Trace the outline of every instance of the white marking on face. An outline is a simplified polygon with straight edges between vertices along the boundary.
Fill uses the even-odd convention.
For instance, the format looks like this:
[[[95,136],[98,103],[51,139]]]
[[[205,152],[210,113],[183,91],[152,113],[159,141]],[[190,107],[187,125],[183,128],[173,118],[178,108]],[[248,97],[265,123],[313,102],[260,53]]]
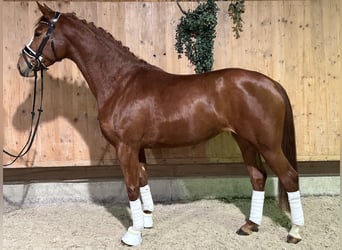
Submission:
[[[30,47],[34,39],[34,36],[32,36],[32,37],[28,44],[26,45],[29,47]]]

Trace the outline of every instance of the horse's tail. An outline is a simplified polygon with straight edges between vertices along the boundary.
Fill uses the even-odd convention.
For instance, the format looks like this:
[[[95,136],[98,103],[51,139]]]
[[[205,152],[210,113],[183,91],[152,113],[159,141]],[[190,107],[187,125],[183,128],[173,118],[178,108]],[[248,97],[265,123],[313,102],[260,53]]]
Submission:
[[[285,105],[285,115],[283,131],[282,148],[284,154],[287,159],[293,168],[298,172],[297,163],[296,145],[295,136],[295,129],[294,124],[293,113],[289,98],[286,92],[282,86],[278,85],[280,94],[283,98]],[[279,197],[278,199],[280,208],[284,210],[288,211],[290,210],[289,206],[287,193],[284,188],[280,181],[278,181],[278,193]]]

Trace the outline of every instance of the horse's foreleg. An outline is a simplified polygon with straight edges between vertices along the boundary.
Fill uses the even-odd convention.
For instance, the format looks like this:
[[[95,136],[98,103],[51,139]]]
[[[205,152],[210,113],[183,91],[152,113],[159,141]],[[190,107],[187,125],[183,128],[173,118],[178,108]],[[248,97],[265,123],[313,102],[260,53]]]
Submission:
[[[141,197],[143,204],[144,227],[145,228],[152,228],[153,226],[153,222],[152,213],[154,209],[154,205],[151,192],[148,183],[148,178],[145,166],[146,166],[146,159],[144,149],[140,149],[139,153],[140,173],[139,180]]]
[[[257,152],[255,148],[252,144],[235,134],[233,134],[241,150],[243,158],[248,170],[253,189],[251,203],[250,215],[248,220],[246,222],[237,232],[238,234],[243,235],[249,235],[253,232],[258,232],[258,227],[261,223],[262,219],[265,193],[264,190],[267,176],[266,172],[261,163],[260,157]]]
[[[121,143],[117,148],[117,155],[120,162],[121,169],[124,176],[126,186],[128,195],[131,214],[133,225],[129,227],[127,232],[122,238],[122,242],[127,245],[134,246],[139,245],[142,241],[142,237],[141,232],[144,227],[144,222],[142,206],[139,196],[140,196],[140,187],[139,183],[140,179],[140,165],[138,159],[138,151],[127,145]]]

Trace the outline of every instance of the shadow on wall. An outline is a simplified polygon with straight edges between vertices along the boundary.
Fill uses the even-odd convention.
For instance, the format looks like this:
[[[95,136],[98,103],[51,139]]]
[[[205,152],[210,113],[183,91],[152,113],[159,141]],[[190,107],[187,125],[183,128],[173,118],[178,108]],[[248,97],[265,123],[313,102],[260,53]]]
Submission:
[[[115,157],[114,149],[111,146],[103,137],[98,126],[97,113],[97,106],[96,101],[89,89],[85,81],[79,82],[73,82],[66,79],[55,79],[47,71],[44,75],[44,85],[43,112],[41,118],[41,124],[53,122],[59,117],[65,118],[71,126],[63,127],[58,124],[53,125],[53,131],[44,131],[44,136],[52,137],[53,142],[57,146],[47,144],[43,147],[52,147],[44,152],[50,151],[55,152],[59,148],[67,147],[74,142],[66,130],[70,127],[79,133],[82,139],[86,144],[89,152],[83,154],[89,153],[89,159],[91,159],[91,164],[96,165],[102,164],[106,160],[110,160],[114,161]],[[32,106],[32,96],[34,85],[33,79],[28,80],[31,86],[31,89],[25,101],[21,103],[16,112],[13,119],[13,126],[20,131],[28,131],[30,119],[29,119]],[[43,162],[45,157],[49,162],[48,155],[39,155]],[[65,154],[65,152],[60,153]]]
[[[103,138],[98,125],[96,101],[84,80],[80,82],[73,82],[66,79],[57,79],[45,72],[44,79],[44,96],[43,107],[44,111],[41,118],[41,124],[53,122],[60,116],[64,118],[78,133],[86,144],[88,149],[89,156],[92,165],[97,165],[102,164],[106,161],[111,161],[117,164],[115,157],[115,152],[111,145]],[[214,198],[224,198],[225,194],[229,193],[232,196],[241,196],[241,189],[247,190],[243,196],[248,197],[251,192],[251,186],[245,177],[245,182],[233,181],[227,186],[228,179],[215,179],[201,178],[203,179],[155,180],[151,180],[151,188],[156,201],[171,201],[175,202],[187,200],[189,201],[211,196],[214,192]],[[115,211],[105,204],[111,202],[127,202],[126,188],[122,180],[114,182],[93,182],[87,183],[89,197],[94,203],[101,204],[108,208],[108,212],[112,214],[126,226],[127,222],[124,218],[129,216],[126,207]],[[19,106],[13,119],[13,126],[18,130],[27,132],[30,125],[28,119],[24,121],[31,110],[32,100],[32,94],[29,94],[24,102]],[[10,204],[20,207],[24,203],[30,188],[30,184],[27,184],[22,193],[22,198],[20,202],[11,202],[4,194],[4,199]],[[274,206],[271,205],[269,208],[265,207],[265,215],[269,215],[274,221],[279,221],[280,214],[275,212]],[[240,203],[233,199],[228,202],[234,203],[243,213],[247,218],[250,208],[242,207]],[[71,138],[61,137],[59,143],[73,143]],[[268,189],[274,190],[275,187],[273,182],[268,181]],[[30,93],[33,93],[34,81],[30,78],[31,89]],[[160,157],[161,151],[157,149],[154,153]],[[165,199],[165,193],[169,194],[169,199]],[[153,156],[154,150],[148,151]],[[69,195],[72,190],[72,186],[70,186]],[[281,225],[286,227],[286,222]],[[230,190],[227,193],[223,190]],[[64,110],[63,107],[69,107]],[[232,194],[236,191],[236,195]]]
[[[85,81],[77,82],[68,81],[68,79],[58,79],[45,72],[44,75],[44,87],[43,112],[41,116],[40,127],[38,130],[38,137],[44,123],[56,122],[57,117],[63,117],[80,135],[87,146],[90,162],[91,165],[100,165],[106,162],[113,162],[113,167],[118,167],[115,157],[115,150],[103,137],[99,128],[97,116],[97,104]],[[31,86],[28,96],[19,106],[13,118],[12,124],[16,130],[25,132],[29,130],[33,96],[34,82],[33,78],[26,80]],[[88,198],[97,203],[102,203],[109,198],[104,195],[109,192],[100,184],[90,182],[88,185]],[[68,137],[56,131],[44,131],[44,136],[51,137],[54,143],[48,143],[45,147],[52,147],[44,152],[50,151],[57,154],[53,144],[59,143],[58,147],[63,148],[63,144],[67,145],[73,143],[71,138]],[[22,189],[22,197],[16,197],[15,202],[4,195],[4,200],[11,206],[20,208],[24,204],[27,197],[32,196],[30,193],[30,186],[35,184],[26,184]],[[126,189],[122,181],[114,185],[113,195],[111,201],[116,202],[115,197],[121,197],[126,193]],[[116,218],[122,218],[122,214],[128,212],[123,207],[124,211],[110,210]],[[49,157],[46,155],[39,155],[40,151],[34,153],[49,162]],[[73,185],[68,185],[69,190],[66,195],[72,195]],[[66,129],[56,125],[54,128],[61,130]],[[75,188],[76,198],[80,192]],[[56,141],[56,135],[60,136]],[[78,197],[82,200],[86,197]],[[118,212],[117,217],[115,212]]]

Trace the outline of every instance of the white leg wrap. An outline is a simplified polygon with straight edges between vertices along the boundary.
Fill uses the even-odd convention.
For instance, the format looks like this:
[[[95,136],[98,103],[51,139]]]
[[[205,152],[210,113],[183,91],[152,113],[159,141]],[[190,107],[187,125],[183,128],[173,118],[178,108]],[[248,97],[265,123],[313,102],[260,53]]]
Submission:
[[[303,226],[304,224],[304,218],[302,206],[301,202],[300,193],[301,192],[297,191],[295,192],[288,192],[288,197],[290,208],[292,224],[300,226]]]
[[[146,211],[146,210],[152,212],[154,209],[154,205],[150,189],[149,185],[147,185],[143,187],[140,187],[140,191],[141,197],[143,204],[143,210]]]
[[[144,212],[143,214],[144,218],[144,228],[145,228],[149,229],[153,227],[153,217],[152,213],[149,214]]]
[[[154,205],[150,189],[149,185],[145,185],[144,187],[140,187],[140,191],[141,197],[143,204],[143,210],[153,212],[154,208]],[[143,213],[144,219],[144,227],[147,228],[152,228],[153,226],[153,220],[152,213],[145,213],[145,212]]]
[[[265,196],[265,192],[263,191],[257,191],[253,190],[251,203],[251,207],[249,220],[259,225],[261,224],[263,212],[264,200]]]
[[[129,202],[131,211],[131,215],[133,223],[133,226],[129,227],[128,230],[122,238],[122,242],[130,246],[135,246],[141,244],[142,240],[142,236],[141,231],[142,231],[144,227],[144,223],[142,207],[140,199],[135,200],[137,201],[131,201]]]
[[[133,229],[138,231],[142,231],[144,227],[143,218],[143,212],[141,203],[140,199],[136,199],[138,200],[128,202],[130,203],[131,213],[133,224]]]

